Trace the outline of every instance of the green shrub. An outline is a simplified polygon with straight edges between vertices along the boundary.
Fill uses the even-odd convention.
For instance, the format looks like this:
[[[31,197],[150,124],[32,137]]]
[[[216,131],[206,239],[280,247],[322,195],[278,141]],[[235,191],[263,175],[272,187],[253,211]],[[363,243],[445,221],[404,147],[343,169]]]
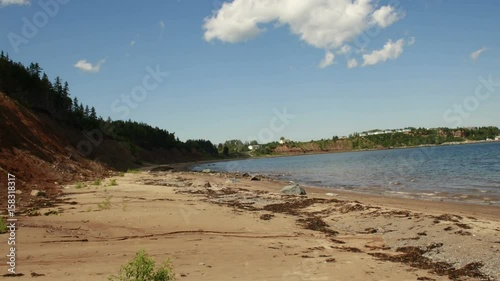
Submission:
[[[168,281],[175,280],[175,276],[172,269],[171,263],[168,259],[160,266],[155,270],[155,261],[150,257],[147,254],[144,250],[140,250],[136,255],[134,259],[121,267],[119,274],[111,276],[107,279],[110,281]]]
[[[101,185],[102,181],[101,179],[96,179],[93,183],[94,186],[98,186]]]
[[[109,182],[109,186],[114,186],[118,185],[116,181],[116,179],[111,179],[110,184]]]
[[[29,216],[39,216],[41,215],[38,208],[30,208],[26,210],[26,215]]]
[[[99,203],[98,206],[99,210],[106,210],[111,208],[111,201],[110,203],[111,196],[106,196],[103,202]]]
[[[77,189],[80,189],[86,186],[81,182],[77,182],[75,185],[76,190]]]
[[[56,210],[50,210],[46,212],[45,211],[44,216],[59,215],[60,213]]]
[[[7,227],[5,219],[2,217],[0,217],[0,234],[6,233],[7,231]]]

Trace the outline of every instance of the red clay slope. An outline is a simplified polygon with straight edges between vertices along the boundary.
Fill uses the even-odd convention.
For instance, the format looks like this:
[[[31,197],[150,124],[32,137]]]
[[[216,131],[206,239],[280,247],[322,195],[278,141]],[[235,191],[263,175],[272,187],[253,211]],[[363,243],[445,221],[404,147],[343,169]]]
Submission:
[[[107,170],[101,165],[80,156],[74,147],[70,145],[63,133],[64,129],[60,127],[54,122],[45,122],[39,117],[15,102],[4,94],[0,92],[0,206],[2,210],[6,204],[6,197],[7,173],[15,174],[17,180],[18,198],[21,198],[20,207],[31,205],[36,199],[29,195],[32,189],[44,190],[50,198],[60,193],[60,184],[72,181],[101,177],[107,174]]]

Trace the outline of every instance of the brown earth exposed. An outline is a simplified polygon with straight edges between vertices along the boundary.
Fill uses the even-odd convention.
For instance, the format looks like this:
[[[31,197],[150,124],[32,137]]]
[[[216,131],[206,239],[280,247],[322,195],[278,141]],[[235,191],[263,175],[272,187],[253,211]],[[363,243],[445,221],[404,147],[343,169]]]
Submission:
[[[96,134],[93,139],[89,138],[84,131],[69,127],[52,119],[42,112],[34,113],[2,93],[0,95],[0,208],[5,208],[6,204],[7,173],[15,175],[16,181],[18,203],[17,207],[22,209],[32,206],[42,205],[54,199],[61,191],[62,185],[67,183],[102,178],[110,175],[119,170],[123,171],[150,163],[171,163],[200,160],[204,157],[198,153],[182,152],[175,149],[167,150],[163,149],[145,150],[137,148],[132,152],[129,144],[105,137],[100,139]],[[47,196],[34,198],[29,195],[32,190],[43,190]],[[82,142],[86,143],[82,154],[76,148]]]

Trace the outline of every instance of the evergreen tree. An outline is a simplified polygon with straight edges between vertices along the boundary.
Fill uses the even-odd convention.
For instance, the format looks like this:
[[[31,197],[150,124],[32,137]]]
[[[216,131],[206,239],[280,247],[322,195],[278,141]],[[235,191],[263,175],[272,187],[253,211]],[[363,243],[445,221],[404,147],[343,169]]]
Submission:
[[[84,112],[84,116],[85,118],[89,118],[91,113],[88,105],[86,105],[85,108]]]
[[[90,118],[93,120],[97,120],[97,114],[95,109],[92,105],[90,112]]]

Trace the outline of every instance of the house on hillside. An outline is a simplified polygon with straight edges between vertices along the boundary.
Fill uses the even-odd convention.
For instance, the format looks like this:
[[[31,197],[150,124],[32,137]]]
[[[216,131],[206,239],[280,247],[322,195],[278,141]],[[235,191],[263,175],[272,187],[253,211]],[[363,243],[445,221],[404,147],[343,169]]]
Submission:
[[[248,148],[250,150],[256,150],[260,148],[260,145],[249,145]]]
[[[495,141],[500,141],[500,136],[496,136],[495,139]]]
[[[280,138],[279,144],[283,145],[284,144],[288,143],[292,140],[288,139],[286,139],[282,138],[281,140]]]

